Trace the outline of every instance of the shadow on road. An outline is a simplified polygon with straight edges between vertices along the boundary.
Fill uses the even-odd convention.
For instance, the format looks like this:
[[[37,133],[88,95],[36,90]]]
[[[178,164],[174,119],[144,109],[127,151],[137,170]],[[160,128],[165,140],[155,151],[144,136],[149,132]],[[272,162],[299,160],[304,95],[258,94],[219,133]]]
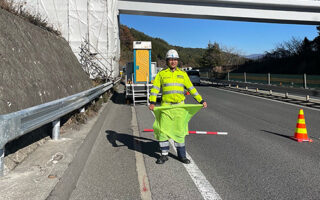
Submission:
[[[125,95],[124,91],[123,93],[119,93],[118,91],[114,90],[113,95],[111,98],[112,102],[116,104],[126,104]]]
[[[126,146],[131,150],[138,151],[141,153],[157,159],[158,157],[159,159],[160,155],[159,145],[158,141],[143,137],[138,137],[124,133],[118,133],[114,131],[110,130],[106,130],[108,131],[105,131],[107,140],[111,143],[113,147],[121,147]],[[169,157],[178,160],[177,156],[170,153],[169,152]],[[134,145],[134,143],[138,145],[140,144],[141,148],[140,149],[136,149]]]
[[[287,138],[291,140],[295,140],[290,136],[284,135],[282,134],[269,131],[265,130],[259,130],[266,133],[268,133],[272,134],[282,137]]]

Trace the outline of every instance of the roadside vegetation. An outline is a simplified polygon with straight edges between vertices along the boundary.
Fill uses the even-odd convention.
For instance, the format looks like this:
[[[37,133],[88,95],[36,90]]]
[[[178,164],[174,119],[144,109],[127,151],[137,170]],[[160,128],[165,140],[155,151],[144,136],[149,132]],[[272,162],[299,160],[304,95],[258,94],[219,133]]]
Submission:
[[[27,10],[24,3],[17,3],[12,0],[0,0],[0,8],[5,10],[17,16],[18,16],[27,21],[48,31],[57,35],[59,36],[62,34],[57,30],[52,27],[54,26],[49,25],[46,19],[45,19],[39,14],[33,14],[28,11]]]
[[[310,40],[306,37],[302,40],[295,38],[280,44],[274,49],[269,52],[267,52],[260,58],[256,60],[247,60],[244,64],[239,66],[235,72],[261,73],[284,74],[303,74],[303,73],[315,75],[320,75],[320,26],[317,27],[318,32],[318,36],[312,40]]]
[[[148,41],[152,41],[152,61],[156,61],[159,67],[165,66],[165,54],[169,49],[174,48],[179,52],[180,58],[180,67],[190,67],[198,69],[203,72],[208,72],[211,76],[223,78],[225,73],[230,72],[238,72],[284,74],[300,74],[304,73],[311,74],[320,74],[320,26],[317,27],[319,35],[312,40],[305,38],[302,40],[295,38],[280,44],[274,49],[269,52],[265,52],[265,54],[255,60],[246,58],[238,51],[232,48],[224,47],[215,42],[209,42],[206,49],[198,48],[185,48],[177,46],[173,46],[169,44],[161,38],[154,38],[127,26],[121,25],[120,29],[121,53],[120,65],[122,66],[129,62],[133,62],[133,53],[132,44],[134,40]]]
[[[174,46],[169,44],[161,38],[154,38],[132,28],[129,28],[124,25],[120,25],[121,54],[120,65],[122,66],[129,62],[133,62],[133,41],[152,41],[152,61],[155,61],[159,67],[165,66],[165,55],[168,50],[173,48],[177,50],[179,54],[180,58],[180,67],[188,67],[211,70],[215,69],[217,67],[223,69],[220,67],[235,66],[240,62],[245,59],[233,50],[235,49],[227,48],[222,48],[216,43],[212,44],[209,41],[208,48],[186,48],[178,46]]]

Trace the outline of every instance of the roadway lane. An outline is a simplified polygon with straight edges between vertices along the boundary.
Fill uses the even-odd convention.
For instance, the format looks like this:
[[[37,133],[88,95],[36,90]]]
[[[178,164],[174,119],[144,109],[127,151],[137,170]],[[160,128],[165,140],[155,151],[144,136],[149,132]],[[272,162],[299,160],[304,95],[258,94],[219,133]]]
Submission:
[[[315,139],[313,143],[299,143],[287,137],[293,136],[299,111],[299,107],[229,92],[210,87],[197,87],[199,92],[207,100],[209,108],[201,111],[189,123],[189,130],[218,131],[227,131],[229,136],[203,135],[193,135],[187,136],[187,150],[198,166],[213,186],[222,199],[319,199],[320,193],[320,157],[319,153],[320,121],[320,111],[316,111],[306,108],[304,109],[309,138]],[[187,103],[195,103],[189,97]]]
[[[139,127],[140,131],[140,137],[144,139],[146,142],[141,143],[142,151],[144,155],[144,160],[149,181],[151,194],[153,200],[190,199],[202,199],[202,197],[194,183],[181,162],[177,160],[176,154],[171,145],[170,148],[169,159],[164,165],[159,165],[155,163],[160,154],[158,142],[154,138],[153,133],[147,132],[143,132],[143,129],[148,129],[152,128],[154,118],[152,114],[149,110],[146,105],[139,105],[135,107]]]
[[[120,85],[112,98],[112,101],[109,101],[104,113],[101,117],[104,117],[102,125],[97,124],[89,134],[97,134],[93,132],[98,131],[98,135],[89,156],[85,166],[71,195],[70,199],[81,199],[85,200],[94,199],[140,199],[140,194],[139,183],[137,178],[134,142],[136,138],[132,135],[131,124],[131,107],[125,104],[123,86]]]

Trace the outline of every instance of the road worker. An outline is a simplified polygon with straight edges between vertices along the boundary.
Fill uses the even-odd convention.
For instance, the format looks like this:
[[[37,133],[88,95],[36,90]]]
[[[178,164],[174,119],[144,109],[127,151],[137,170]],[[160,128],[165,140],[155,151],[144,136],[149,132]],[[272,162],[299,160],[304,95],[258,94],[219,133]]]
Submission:
[[[167,52],[166,56],[167,68],[159,72],[156,76],[150,94],[150,102],[149,109],[154,111],[157,95],[162,87],[162,97],[161,106],[173,105],[179,105],[184,104],[185,97],[184,94],[184,89],[186,88],[194,98],[197,101],[205,108],[207,107],[207,103],[204,101],[191,82],[186,72],[181,70],[177,67],[178,63],[179,56],[176,50],[172,49]],[[161,152],[161,156],[157,159],[156,164],[162,164],[168,160],[169,144],[169,140],[162,141],[158,138]],[[187,159],[186,154],[185,143],[179,143],[175,141],[175,146],[177,150],[178,157],[180,161],[186,164],[190,163],[190,159]],[[182,130],[180,135],[183,135],[183,142],[185,136]]]

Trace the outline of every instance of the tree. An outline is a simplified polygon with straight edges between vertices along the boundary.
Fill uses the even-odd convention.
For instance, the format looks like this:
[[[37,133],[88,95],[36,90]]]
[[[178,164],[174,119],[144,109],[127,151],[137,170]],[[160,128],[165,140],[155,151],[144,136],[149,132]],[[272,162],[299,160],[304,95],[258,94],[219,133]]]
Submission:
[[[311,55],[313,50],[312,46],[312,42],[311,42],[305,37],[298,51],[299,55]]]
[[[203,67],[212,68],[217,66],[221,66],[222,62],[221,56],[222,52],[220,48],[218,43],[215,42],[213,45],[209,40],[208,46],[201,60],[201,64]]]
[[[313,41],[313,43],[315,50],[318,54],[319,56],[320,50],[320,26],[317,26],[318,34],[318,35]]]

